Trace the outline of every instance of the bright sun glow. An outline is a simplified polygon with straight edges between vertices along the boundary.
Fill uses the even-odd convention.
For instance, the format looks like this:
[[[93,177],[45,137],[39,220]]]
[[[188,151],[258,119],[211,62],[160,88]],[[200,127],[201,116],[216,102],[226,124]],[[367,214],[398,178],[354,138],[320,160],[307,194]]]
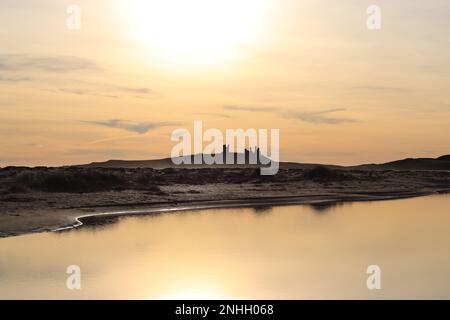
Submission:
[[[162,58],[179,64],[198,64],[203,65],[216,64],[230,59],[237,56],[240,47],[247,45],[255,41],[261,31],[264,20],[264,16],[268,9],[272,0],[119,0],[120,8],[132,30],[133,36]]]

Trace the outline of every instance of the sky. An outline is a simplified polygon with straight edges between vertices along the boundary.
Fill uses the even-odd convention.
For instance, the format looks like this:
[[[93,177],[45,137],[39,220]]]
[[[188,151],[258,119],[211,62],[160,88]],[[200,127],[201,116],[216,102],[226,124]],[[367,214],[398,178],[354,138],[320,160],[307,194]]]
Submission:
[[[446,0],[239,0],[69,0],[0,0],[0,165],[50,166],[86,163],[111,159],[152,159],[168,157],[175,143],[170,138],[173,131],[179,128],[192,129],[194,121],[201,120],[205,128],[232,129],[280,129],[280,159],[286,161],[329,163],[347,165],[388,161],[408,157],[434,157],[450,153],[450,2]],[[378,5],[381,10],[381,30],[370,30],[367,26],[369,5]],[[81,8],[80,29],[73,25],[74,11],[68,10],[72,4]]]

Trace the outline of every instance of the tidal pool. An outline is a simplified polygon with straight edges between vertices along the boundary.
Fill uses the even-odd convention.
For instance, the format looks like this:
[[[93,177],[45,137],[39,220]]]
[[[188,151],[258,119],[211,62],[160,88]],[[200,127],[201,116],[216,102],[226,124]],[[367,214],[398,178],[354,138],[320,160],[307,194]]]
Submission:
[[[327,207],[302,205],[254,208],[200,210],[141,217],[123,217],[113,224],[83,228],[57,233],[46,233],[0,239],[0,299],[11,299],[226,299],[403,299],[424,298],[450,299],[450,194],[399,200],[348,203]],[[68,290],[66,269],[71,265],[78,265],[81,271],[81,290]],[[366,281],[369,276],[366,272],[371,264],[381,268],[381,290],[368,290]]]

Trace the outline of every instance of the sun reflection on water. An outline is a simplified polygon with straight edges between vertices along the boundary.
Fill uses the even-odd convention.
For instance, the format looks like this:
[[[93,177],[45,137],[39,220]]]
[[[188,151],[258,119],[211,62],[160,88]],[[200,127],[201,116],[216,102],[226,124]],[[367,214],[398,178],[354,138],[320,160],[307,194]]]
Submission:
[[[228,300],[233,298],[228,296],[219,290],[217,290],[210,288],[176,288],[162,294],[160,298],[162,300]]]

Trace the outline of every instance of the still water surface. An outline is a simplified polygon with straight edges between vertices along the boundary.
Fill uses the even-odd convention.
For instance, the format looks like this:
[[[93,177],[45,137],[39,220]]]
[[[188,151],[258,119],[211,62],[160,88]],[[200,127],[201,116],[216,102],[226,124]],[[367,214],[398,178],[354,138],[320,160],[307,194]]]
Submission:
[[[88,227],[61,233],[48,233],[0,239],[0,298],[35,298],[78,299],[82,298],[165,299],[333,299],[364,298],[441,298],[450,299],[450,194],[402,200],[350,203],[329,207],[314,207],[303,205],[251,209],[224,209],[174,213],[155,216],[121,218],[117,223],[99,227]],[[82,288],[78,292],[66,289],[66,268],[70,265],[79,265],[82,272]],[[381,290],[369,291],[366,286],[366,268],[372,264],[381,267]]]

